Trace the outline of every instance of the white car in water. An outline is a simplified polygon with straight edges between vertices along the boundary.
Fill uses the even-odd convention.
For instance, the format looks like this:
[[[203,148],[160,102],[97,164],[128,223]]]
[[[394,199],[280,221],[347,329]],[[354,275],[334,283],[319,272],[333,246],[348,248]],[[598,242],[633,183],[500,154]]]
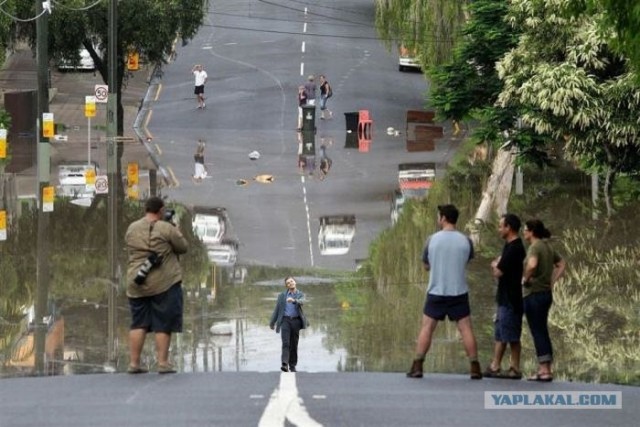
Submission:
[[[220,243],[225,234],[226,229],[224,215],[224,210],[220,208],[200,208],[196,207],[192,218],[192,227],[195,235],[206,245],[212,245]]]

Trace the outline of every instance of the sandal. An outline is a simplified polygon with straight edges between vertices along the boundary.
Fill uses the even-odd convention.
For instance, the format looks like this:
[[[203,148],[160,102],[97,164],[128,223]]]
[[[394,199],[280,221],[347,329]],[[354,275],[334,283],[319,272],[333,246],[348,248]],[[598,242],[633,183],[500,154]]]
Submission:
[[[127,370],[127,373],[130,374],[143,374],[148,373],[148,370],[144,368],[138,366],[138,367],[133,366],[129,366]]]
[[[495,370],[492,369],[490,364],[489,364],[486,369],[483,373],[484,378],[502,378],[503,376],[501,371],[499,368]]]
[[[518,380],[522,379],[522,373],[514,368],[510,367],[506,374],[503,375],[503,378]]]
[[[552,374],[548,373],[536,373],[536,374],[526,379],[529,381],[544,382],[552,382],[553,378]]]

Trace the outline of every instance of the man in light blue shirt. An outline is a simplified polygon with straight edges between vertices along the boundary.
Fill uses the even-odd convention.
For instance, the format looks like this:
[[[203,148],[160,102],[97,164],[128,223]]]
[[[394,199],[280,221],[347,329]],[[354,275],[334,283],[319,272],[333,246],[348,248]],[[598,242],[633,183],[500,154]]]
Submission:
[[[462,337],[464,347],[470,362],[470,379],[482,379],[480,366],[477,359],[477,346],[470,319],[470,309],[468,297],[468,286],[465,272],[468,261],[473,258],[474,253],[472,241],[456,229],[456,225],[459,213],[456,207],[452,205],[440,205],[438,209],[438,223],[441,229],[427,239],[422,258],[426,270],[430,271],[426,302],[424,306],[422,326],[418,336],[416,348],[416,357],[413,362],[411,369],[406,376],[410,378],[421,378],[423,374],[423,362],[432,342],[432,336],[439,321],[444,320],[447,316],[451,321],[456,321],[458,329]]]

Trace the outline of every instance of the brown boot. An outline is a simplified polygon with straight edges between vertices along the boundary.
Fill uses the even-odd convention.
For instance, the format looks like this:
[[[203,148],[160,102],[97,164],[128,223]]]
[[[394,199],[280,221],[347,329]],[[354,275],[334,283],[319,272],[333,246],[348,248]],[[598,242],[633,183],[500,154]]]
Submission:
[[[414,359],[410,370],[406,375],[409,378],[422,378],[423,376],[423,365],[424,359]]]
[[[470,379],[475,380],[483,379],[482,378],[482,374],[480,365],[478,361],[473,361],[471,362],[470,363]]]

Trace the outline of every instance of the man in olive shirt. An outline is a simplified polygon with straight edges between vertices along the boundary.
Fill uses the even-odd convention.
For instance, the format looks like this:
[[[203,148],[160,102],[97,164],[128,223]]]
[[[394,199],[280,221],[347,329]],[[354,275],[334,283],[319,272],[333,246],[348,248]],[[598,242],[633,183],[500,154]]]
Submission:
[[[129,336],[130,354],[130,362],[128,372],[133,374],[149,372],[139,364],[147,332],[154,332],[158,367],[158,373],[176,373],[175,369],[167,362],[172,333],[182,332],[183,298],[181,285],[182,273],[177,255],[187,253],[187,241],[176,226],[170,222],[164,220],[164,204],[161,198],[152,197],[147,200],[145,207],[146,215],[129,225],[125,237],[128,252],[127,291],[132,318]]]

